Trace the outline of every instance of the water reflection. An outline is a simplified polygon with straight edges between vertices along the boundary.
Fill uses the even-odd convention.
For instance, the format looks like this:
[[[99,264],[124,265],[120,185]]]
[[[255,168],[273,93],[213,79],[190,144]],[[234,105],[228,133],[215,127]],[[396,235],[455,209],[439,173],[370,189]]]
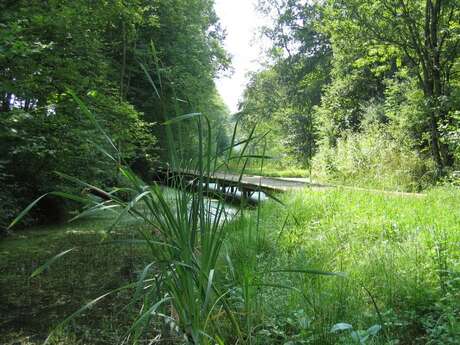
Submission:
[[[268,199],[268,196],[263,192],[256,191],[252,192],[251,191],[249,195],[247,195],[241,191],[238,187],[220,187],[218,184],[214,183],[209,183],[209,189],[213,191],[226,193],[225,194],[228,196],[237,199],[245,198],[249,199],[249,201],[255,202],[264,201]]]

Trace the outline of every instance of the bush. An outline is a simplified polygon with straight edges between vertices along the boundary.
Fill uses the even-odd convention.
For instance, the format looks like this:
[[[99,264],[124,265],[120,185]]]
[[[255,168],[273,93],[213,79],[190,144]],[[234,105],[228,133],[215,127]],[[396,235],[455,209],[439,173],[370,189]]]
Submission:
[[[92,185],[109,186],[116,184],[118,173],[112,162],[102,151],[113,154],[114,148],[105,142],[105,138],[99,134],[92,124],[85,120],[77,106],[67,95],[62,95],[54,105],[53,112],[40,112],[38,108],[31,111],[15,109],[3,114],[0,120],[0,156],[3,160],[0,166],[0,182],[2,186],[0,196],[0,226],[4,227],[32,200],[47,192],[59,190],[75,193],[81,192],[74,186],[67,186],[56,172],[67,174],[86,181]],[[114,143],[123,153],[124,161],[128,164],[133,164],[137,161],[143,161],[142,169],[148,172],[155,160],[155,148],[156,140],[151,134],[151,125],[141,120],[141,115],[130,105],[124,102],[119,102],[113,95],[93,94],[88,99],[88,103],[99,119],[101,124],[111,135]],[[34,223],[47,223],[62,220],[70,204],[48,197],[26,220],[23,225]]]
[[[330,147],[325,143],[321,144],[318,154],[314,157],[313,166],[318,178],[346,184],[358,184],[362,186],[409,191],[416,191],[426,188],[433,180],[433,162],[422,157],[412,149],[410,143],[401,138],[396,138],[388,125],[380,124],[369,124],[362,132],[354,133],[349,131],[342,137],[338,139],[336,147]]]

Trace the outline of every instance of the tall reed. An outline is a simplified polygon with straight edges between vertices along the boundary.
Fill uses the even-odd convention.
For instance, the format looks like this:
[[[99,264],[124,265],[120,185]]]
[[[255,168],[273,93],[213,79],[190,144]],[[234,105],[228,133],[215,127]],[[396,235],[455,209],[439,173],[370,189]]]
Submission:
[[[104,298],[121,290],[129,289],[133,291],[132,305],[139,306],[139,314],[124,338],[136,344],[153,331],[158,338],[176,343],[199,344],[223,344],[225,340],[234,343],[251,343],[256,311],[254,301],[256,291],[264,285],[258,282],[256,268],[249,265],[251,261],[229,282],[224,276],[228,270],[221,267],[223,248],[229,230],[226,206],[223,197],[212,200],[207,197],[207,191],[210,187],[210,177],[218,170],[225,170],[231,161],[236,161],[241,167],[239,182],[250,159],[260,159],[263,163],[265,155],[246,154],[251,143],[264,140],[264,136],[255,138],[253,129],[247,138],[238,141],[236,124],[229,146],[220,152],[212,153],[212,127],[207,117],[199,113],[192,113],[176,117],[165,122],[171,164],[173,171],[173,190],[167,190],[156,183],[146,183],[125,163],[117,147],[82,101],[73,93],[69,92],[85,116],[106,139],[108,148],[97,147],[109,158],[118,169],[121,185],[106,191],[71,176],[60,174],[62,178],[92,192],[91,194],[74,195],[62,192],[52,192],[42,196],[30,204],[9,226],[14,225],[42,199],[49,195],[66,198],[82,204],[82,212],[74,219],[100,212],[110,212],[114,214],[113,224],[108,228],[108,234],[126,216],[132,217],[146,226],[131,228],[138,235],[134,238],[113,243],[145,246],[148,251],[148,261],[139,272],[137,280],[98,297],[81,308],[62,322],[57,328],[60,328]],[[198,146],[196,159],[186,161],[175,152],[180,152],[170,126],[179,124],[184,121],[195,121],[197,126]],[[61,252],[35,271],[33,276],[41,273],[58,259],[73,252],[73,248]],[[242,289],[245,307],[241,310],[231,299],[235,291]],[[195,170],[197,177],[193,184],[198,188],[190,189],[190,182],[181,171]],[[252,238],[254,228],[258,243],[258,221],[248,228],[248,238]],[[322,272],[295,269],[291,272],[323,274]],[[160,92],[144,68],[157,96]],[[238,209],[240,213],[245,205],[241,203]],[[278,270],[285,273],[290,270]]]
[[[74,177],[60,174],[61,178],[80,185],[84,189],[92,191],[93,195],[73,195],[61,192],[51,192],[35,200],[13,221],[12,226],[43,198],[50,195],[66,198],[81,203],[83,207],[82,211],[75,219],[99,212],[113,212],[115,222],[108,228],[108,233],[126,216],[132,216],[147,226],[132,228],[139,235],[133,240],[117,241],[121,244],[140,245],[148,247],[149,261],[140,272],[138,280],[95,299],[62,322],[62,326],[110,294],[125,289],[133,289],[133,303],[140,306],[139,314],[125,338],[136,343],[154,323],[164,325],[156,329],[162,336],[193,344],[222,343],[225,336],[220,331],[220,324],[230,325],[236,340],[242,338],[242,331],[228,300],[232,287],[220,285],[221,273],[216,267],[226,235],[226,225],[229,220],[223,198],[211,200],[205,196],[210,183],[209,177],[221,166],[217,164],[217,156],[211,152],[211,128],[208,119],[199,113],[187,114],[168,121],[164,125],[172,125],[181,121],[197,121],[198,157],[185,167],[179,163],[180,157],[170,157],[175,172],[172,192],[155,183],[147,184],[125,164],[116,146],[106,134],[94,116],[78,97],[70,93],[83,113],[106,138],[109,149],[100,148],[117,166],[122,185],[107,191],[89,184]],[[230,146],[217,155],[226,157],[225,166],[229,160],[247,161],[250,157],[244,154],[252,137],[237,143],[235,128]],[[197,172],[197,188],[190,190],[188,182],[180,172],[191,169]],[[44,271],[56,260],[74,251],[68,249],[55,256],[33,273],[33,277]],[[233,148],[239,145],[243,147],[235,157]],[[171,152],[175,152],[173,138],[170,139]],[[203,122],[207,124],[206,132],[203,128]]]

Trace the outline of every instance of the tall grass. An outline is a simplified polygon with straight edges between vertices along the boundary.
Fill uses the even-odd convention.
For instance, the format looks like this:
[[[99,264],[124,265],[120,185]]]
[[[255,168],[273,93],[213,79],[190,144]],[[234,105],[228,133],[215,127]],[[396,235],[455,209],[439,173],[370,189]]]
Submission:
[[[174,192],[165,193],[165,189],[156,184],[148,184],[143,181],[130,169],[121,163],[122,159],[111,139],[105,136],[113,152],[103,151],[116,163],[124,186],[105,191],[70,176],[60,175],[65,179],[95,193],[99,197],[75,195],[58,192],[49,193],[82,203],[85,209],[75,218],[79,218],[103,211],[112,212],[114,216],[114,223],[108,228],[109,233],[125,216],[129,215],[148,225],[147,227],[135,227],[137,238],[120,242],[148,247],[150,261],[139,274],[139,278],[135,283],[124,286],[99,297],[87,304],[64,321],[63,325],[90,308],[96,303],[110,294],[125,289],[133,290],[133,303],[140,305],[139,314],[125,338],[136,343],[156,320],[161,319],[163,326],[157,331],[164,337],[195,344],[220,343],[225,336],[221,334],[219,324],[224,323],[229,324],[236,340],[242,337],[241,330],[228,301],[229,289],[216,283],[220,278],[220,272],[216,270],[216,264],[219,258],[226,233],[225,225],[229,220],[226,216],[226,206],[221,198],[213,202],[205,196],[212,167],[216,167],[215,158],[210,151],[211,143],[204,144],[203,120],[200,114],[190,114],[174,119],[170,123],[186,120],[198,120],[199,153],[194,168],[198,173],[197,190],[190,192],[187,180],[178,173],[174,179]],[[55,256],[34,272],[33,276],[40,274],[59,258],[72,252],[73,247]],[[82,102],[74,96],[75,100],[86,117],[105,134],[93,116]],[[13,225],[46,195],[34,202],[15,219]],[[234,159],[230,146],[228,157]],[[171,161],[177,166],[177,157],[173,157]],[[212,136],[208,127],[208,139]],[[237,159],[246,159],[242,154]]]
[[[73,220],[105,212],[112,214],[113,221],[107,230],[108,235],[128,216],[145,226],[132,226],[134,236],[130,239],[107,239],[106,244],[116,245],[142,246],[147,253],[145,266],[137,273],[138,279],[99,296],[82,307],[60,323],[47,340],[51,340],[65,326],[81,314],[90,312],[92,307],[106,297],[128,290],[133,294],[129,307],[138,306],[138,314],[123,338],[125,342],[137,343],[146,338],[169,343],[208,344],[241,343],[253,344],[257,339],[256,334],[259,328],[261,309],[258,297],[261,289],[293,289],[288,285],[266,280],[290,272],[296,274],[328,274],[323,272],[305,269],[305,265],[274,270],[269,267],[261,267],[257,261],[258,247],[264,244],[264,237],[260,237],[259,216],[255,222],[243,223],[228,217],[224,197],[211,200],[207,196],[211,176],[217,171],[228,170],[235,166],[239,167],[240,182],[245,169],[256,159],[262,172],[264,163],[266,144],[262,154],[249,154],[252,143],[264,142],[264,136],[255,138],[253,129],[246,138],[237,142],[237,124],[234,129],[230,145],[220,152],[213,152],[212,131],[210,121],[200,113],[192,113],[164,120],[170,164],[172,168],[172,188],[167,190],[156,183],[146,183],[128,167],[116,145],[99,124],[94,116],[75,94],[69,92],[85,117],[106,139],[106,147],[95,146],[117,166],[120,185],[109,190],[104,190],[68,175],[59,174],[61,178],[79,186],[86,192],[79,195],[56,191],[44,195],[33,202],[9,225],[13,226],[38,203],[49,195],[65,198],[81,204],[82,210]],[[197,155],[191,159],[180,154],[185,151],[180,137],[176,138],[171,126],[181,126],[182,121],[194,121],[197,126]],[[230,254],[227,237],[231,231],[243,234],[238,240],[252,248],[242,260]],[[75,252],[75,248],[68,248],[52,258],[33,272],[32,278],[46,271],[56,261]],[[158,74],[159,90],[145,67],[141,65],[154,91],[155,97],[161,98],[161,76]],[[192,170],[198,175],[195,181],[190,181],[180,172]],[[245,204],[243,199],[236,212],[243,216]],[[191,190],[190,183],[196,187]]]
[[[409,138],[402,138],[395,136],[390,127],[386,125],[367,125],[360,133],[345,133],[343,137],[339,138],[335,147],[331,147],[325,142],[320,143],[319,151],[313,159],[314,177],[320,181],[325,181],[342,184],[390,190],[407,191],[419,191],[427,188],[434,183],[433,163],[419,154],[414,150]]]
[[[346,271],[346,277],[339,279],[325,279],[312,275],[298,275],[292,272],[274,273],[257,277],[258,284],[285,285],[290,289],[261,289],[257,291],[256,325],[260,325],[254,332],[258,344],[278,343],[311,344],[362,344],[360,340],[353,340],[352,331],[348,328],[332,333],[331,329],[335,324],[349,325],[364,338],[369,330],[366,344],[458,344],[460,325],[460,265],[459,234],[460,215],[457,205],[460,199],[459,191],[452,190],[433,190],[423,197],[398,196],[374,192],[336,189],[321,191],[306,190],[288,194],[282,198],[286,206],[268,202],[261,207],[260,230],[259,239],[249,240],[242,226],[234,225],[237,229],[231,232],[228,250],[236,273],[258,266],[257,272],[278,271],[278,267],[307,267],[323,271]],[[249,213],[238,221],[243,224],[256,223],[255,215]],[[381,331],[372,335],[379,326]],[[236,237],[248,240],[236,241]]]
[[[209,121],[199,113],[186,114],[168,121],[164,125],[171,125],[183,121],[197,121],[198,156],[184,165],[180,164],[182,158],[175,155],[175,141],[170,138],[171,161],[173,168],[173,192],[167,191],[157,184],[147,184],[123,163],[123,159],[116,146],[84,104],[72,94],[82,112],[107,139],[108,149],[98,148],[113,161],[119,172],[121,186],[108,190],[103,190],[71,176],[60,174],[62,178],[92,193],[76,195],[60,192],[51,192],[37,199],[18,215],[11,225],[15,224],[42,199],[50,195],[66,198],[82,204],[82,211],[75,219],[103,212],[113,213],[114,222],[107,228],[109,234],[127,215],[147,226],[132,228],[136,233],[135,238],[113,241],[121,245],[142,245],[148,250],[148,262],[138,274],[138,280],[120,287],[96,298],[65,319],[57,328],[58,330],[108,296],[123,290],[131,290],[133,295],[131,305],[139,306],[138,316],[126,334],[124,339],[136,343],[154,329],[158,337],[177,343],[202,344],[232,342],[252,342],[254,306],[252,301],[256,290],[252,269],[248,266],[230,280],[223,276],[227,270],[217,266],[222,258],[222,249],[229,229],[226,208],[223,198],[212,201],[205,196],[210,183],[209,177],[217,169],[228,167],[231,160],[246,166],[251,158],[263,159],[264,155],[247,155],[246,151],[252,139],[252,132],[246,140],[236,143],[236,127],[229,147],[215,156],[211,151],[211,130]],[[33,273],[32,277],[42,273],[57,260],[74,252],[76,248],[69,248],[52,258]],[[179,171],[192,169],[197,172],[197,180],[192,182],[198,187],[191,191],[189,187],[190,182]],[[244,292],[243,297],[245,308],[241,311],[232,298],[240,286]],[[226,157],[222,164],[217,164],[220,156]],[[235,154],[233,149],[237,145],[241,149]],[[253,229],[252,225],[248,230],[251,237]],[[245,205],[241,203],[240,212]]]

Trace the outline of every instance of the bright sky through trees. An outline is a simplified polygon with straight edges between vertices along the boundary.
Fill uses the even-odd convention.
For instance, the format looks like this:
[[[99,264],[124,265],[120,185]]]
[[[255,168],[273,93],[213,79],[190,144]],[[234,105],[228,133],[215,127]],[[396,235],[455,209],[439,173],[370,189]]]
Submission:
[[[215,8],[223,26],[227,33],[227,37],[225,41],[225,48],[229,51],[233,58],[232,64],[234,69],[234,74],[229,77],[222,77],[216,81],[218,89],[225,102],[232,112],[237,112],[238,101],[242,94],[246,84],[246,73],[255,70],[260,66],[259,59],[263,45],[261,39],[255,36],[257,28],[268,21],[254,9],[258,0],[216,0]]]

